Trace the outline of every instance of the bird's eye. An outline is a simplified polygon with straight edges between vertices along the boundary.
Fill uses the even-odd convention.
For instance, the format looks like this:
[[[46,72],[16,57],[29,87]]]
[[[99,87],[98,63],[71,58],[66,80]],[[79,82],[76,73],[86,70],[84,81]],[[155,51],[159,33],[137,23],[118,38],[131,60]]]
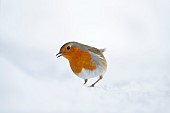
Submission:
[[[70,50],[72,48],[69,46],[67,46],[67,50]]]

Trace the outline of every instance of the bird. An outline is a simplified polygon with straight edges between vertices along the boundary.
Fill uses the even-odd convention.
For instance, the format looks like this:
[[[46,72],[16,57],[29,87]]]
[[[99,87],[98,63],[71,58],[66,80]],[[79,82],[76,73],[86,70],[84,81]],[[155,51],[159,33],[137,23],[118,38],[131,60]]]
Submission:
[[[84,79],[84,85],[87,83],[88,79],[96,77],[99,77],[96,82],[95,82],[89,87],[94,87],[98,81],[99,82],[102,79],[104,74],[105,74],[107,67],[107,63],[105,58],[103,54],[103,51],[104,53],[105,49],[98,49],[94,47],[89,46],[78,42],[72,41],[65,43],[60,49],[59,53],[56,54],[57,58],[61,57],[62,56],[66,58],[69,62],[71,68],[74,74],[83,79]]]

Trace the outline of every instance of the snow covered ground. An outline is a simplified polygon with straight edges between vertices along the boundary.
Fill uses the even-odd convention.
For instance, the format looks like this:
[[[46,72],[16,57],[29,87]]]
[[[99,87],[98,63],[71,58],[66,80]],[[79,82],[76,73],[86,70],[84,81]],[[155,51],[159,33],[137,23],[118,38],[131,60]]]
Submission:
[[[159,0],[155,1],[151,0],[118,0],[120,1],[112,0],[47,0],[0,0],[0,113],[89,113],[170,113],[170,59],[170,36],[169,29],[170,24],[169,7],[170,4],[168,0]],[[72,72],[66,59],[62,58],[57,59],[55,55],[63,44],[69,41],[76,41],[100,48],[106,48],[107,50],[104,54],[108,63],[108,68],[103,80],[101,81],[93,88],[87,87],[92,83],[98,78],[91,79],[86,86],[83,86],[83,80],[75,76]]]

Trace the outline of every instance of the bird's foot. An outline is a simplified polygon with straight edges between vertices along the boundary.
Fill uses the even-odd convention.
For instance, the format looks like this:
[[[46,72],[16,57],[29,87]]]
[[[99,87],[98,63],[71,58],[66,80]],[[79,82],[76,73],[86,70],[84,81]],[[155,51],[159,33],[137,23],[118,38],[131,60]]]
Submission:
[[[88,79],[84,79],[84,85],[87,83]]]

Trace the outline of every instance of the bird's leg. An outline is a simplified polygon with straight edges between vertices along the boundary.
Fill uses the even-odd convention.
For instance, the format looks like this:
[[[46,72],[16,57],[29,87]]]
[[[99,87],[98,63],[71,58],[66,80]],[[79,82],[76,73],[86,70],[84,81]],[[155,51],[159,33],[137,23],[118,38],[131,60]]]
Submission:
[[[96,83],[102,79],[103,77],[104,76],[99,76],[99,79],[89,87],[94,87]]]
[[[84,79],[84,85],[87,83],[88,79]]]

